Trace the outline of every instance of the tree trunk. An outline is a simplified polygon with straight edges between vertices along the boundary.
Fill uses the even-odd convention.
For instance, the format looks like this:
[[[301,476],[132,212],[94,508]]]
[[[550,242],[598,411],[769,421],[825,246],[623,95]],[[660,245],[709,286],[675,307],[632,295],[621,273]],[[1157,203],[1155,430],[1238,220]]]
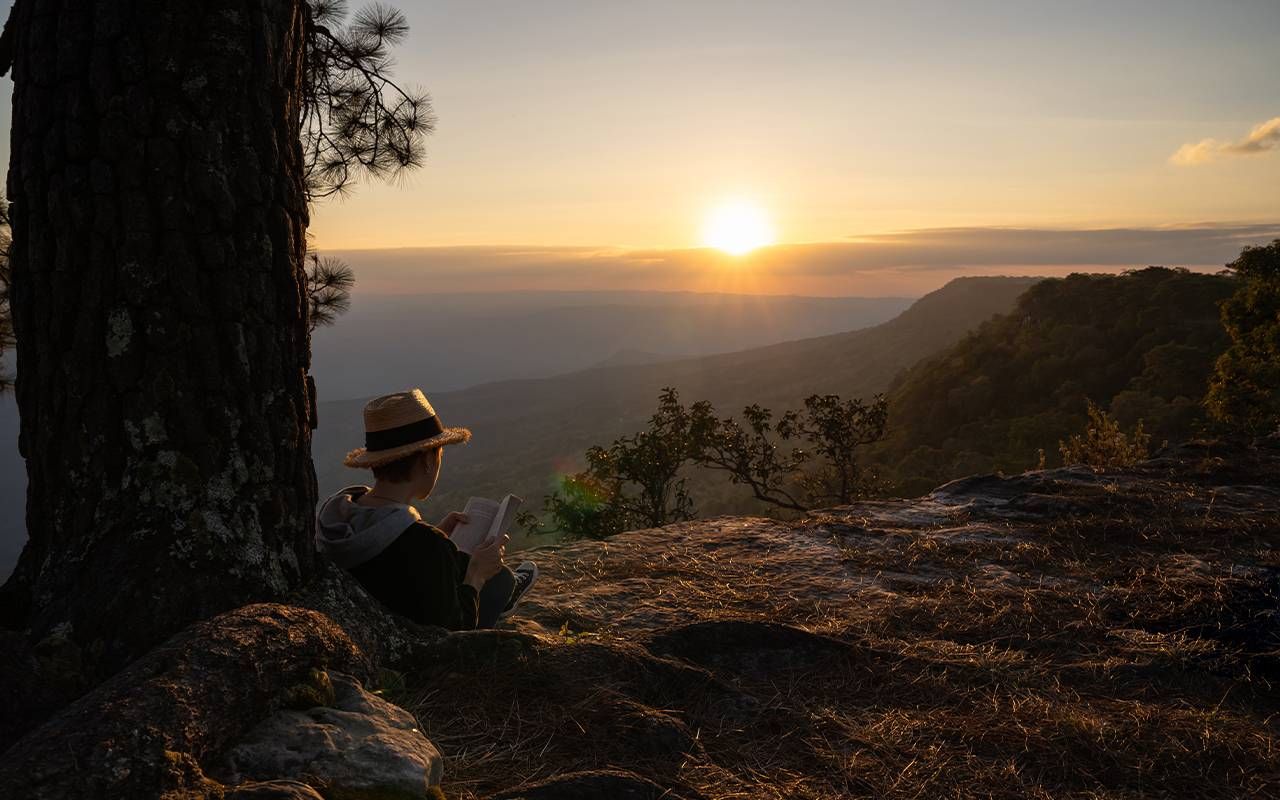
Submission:
[[[32,637],[67,637],[83,651],[88,678],[112,672],[191,621],[255,600],[282,597],[313,572],[310,523],[315,501],[305,372],[310,358],[303,264],[306,212],[298,130],[305,8],[302,0],[17,0],[12,17],[15,82],[9,191],[13,213],[12,306],[18,342],[17,398],[22,419],[20,446],[29,473],[27,523],[30,539],[3,597],[8,624],[29,629]]]

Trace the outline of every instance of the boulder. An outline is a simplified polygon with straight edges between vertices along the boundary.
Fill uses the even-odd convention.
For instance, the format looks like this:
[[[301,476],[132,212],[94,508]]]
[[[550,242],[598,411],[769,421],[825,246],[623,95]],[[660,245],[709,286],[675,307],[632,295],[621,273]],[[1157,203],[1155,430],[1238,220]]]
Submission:
[[[355,677],[339,673],[328,673],[333,693],[332,705],[299,710],[281,710],[256,726],[227,754],[225,782],[229,784],[283,778],[297,779],[317,788],[325,798],[426,798],[441,781],[444,766],[440,755],[420,731],[413,715],[366,691]]]
[[[200,767],[224,752],[256,724],[310,683],[317,667],[368,676],[373,669],[361,651],[333,621],[316,611],[273,604],[256,604],[228,612],[184,630],[56,714],[0,755],[0,797],[67,800],[110,797],[222,797],[223,788],[205,777]]]

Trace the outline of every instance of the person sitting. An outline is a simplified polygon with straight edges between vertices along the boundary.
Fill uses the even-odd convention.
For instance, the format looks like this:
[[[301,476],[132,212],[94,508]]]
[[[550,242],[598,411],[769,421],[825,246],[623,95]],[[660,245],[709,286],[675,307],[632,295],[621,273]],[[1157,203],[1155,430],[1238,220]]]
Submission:
[[[465,514],[451,511],[436,527],[424,522],[412,502],[426,498],[437,485],[445,446],[468,442],[472,433],[466,428],[444,426],[419,388],[373,398],[364,408],[365,446],[349,452],[343,463],[348,467],[372,469],[374,486],[347,486],[323,502],[316,518],[315,543],[318,551],[352,574],[372,596],[394,611],[416,622],[458,631],[490,627],[510,613],[538,576],[536,566],[526,561],[513,571],[503,565],[507,535],[466,555],[448,538],[454,529],[468,520]]]

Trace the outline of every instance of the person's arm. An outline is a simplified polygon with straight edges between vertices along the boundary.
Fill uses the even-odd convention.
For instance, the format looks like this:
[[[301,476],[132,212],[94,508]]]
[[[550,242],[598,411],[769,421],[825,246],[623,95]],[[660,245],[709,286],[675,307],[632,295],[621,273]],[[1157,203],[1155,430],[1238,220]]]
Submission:
[[[421,538],[428,544],[428,550],[420,562],[423,573],[417,582],[421,615],[426,624],[436,625],[451,630],[473,630],[478,621],[478,589],[463,580],[467,567],[467,559],[441,531],[422,524]]]

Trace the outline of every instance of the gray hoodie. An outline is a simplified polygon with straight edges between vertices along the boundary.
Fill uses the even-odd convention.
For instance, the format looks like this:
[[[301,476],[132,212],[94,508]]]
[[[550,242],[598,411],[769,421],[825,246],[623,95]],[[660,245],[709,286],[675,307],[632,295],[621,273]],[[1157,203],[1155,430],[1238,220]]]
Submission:
[[[317,551],[328,557],[341,568],[348,569],[369,561],[384,550],[414,523],[421,519],[416,509],[409,505],[396,504],[374,507],[359,506],[354,501],[371,489],[365,486],[353,486],[342,489],[323,502],[316,517],[315,540]]]

